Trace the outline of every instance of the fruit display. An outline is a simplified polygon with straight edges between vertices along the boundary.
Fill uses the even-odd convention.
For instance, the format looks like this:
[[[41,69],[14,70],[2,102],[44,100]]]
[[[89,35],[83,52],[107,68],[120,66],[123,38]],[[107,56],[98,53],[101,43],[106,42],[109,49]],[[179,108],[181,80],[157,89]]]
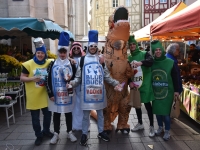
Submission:
[[[198,94],[200,94],[200,65],[188,64],[183,66],[178,66],[180,67],[180,71],[182,80],[183,87],[184,87],[191,90],[192,91]]]

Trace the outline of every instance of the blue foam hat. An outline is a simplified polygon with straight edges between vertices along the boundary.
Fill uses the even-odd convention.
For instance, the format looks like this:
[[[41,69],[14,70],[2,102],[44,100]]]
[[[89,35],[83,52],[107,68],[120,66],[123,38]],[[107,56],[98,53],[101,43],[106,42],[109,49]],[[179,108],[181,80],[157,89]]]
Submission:
[[[69,41],[70,37],[68,33],[63,31],[63,32],[60,33],[59,42],[58,41],[58,46],[63,47],[68,47],[69,45]]]
[[[88,36],[89,42],[88,44],[89,46],[94,44],[95,45],[99,44],[98,43],[98,31],[96,30],[91,30],[88,32]]]
[[[41,46],[36,48],[36,52],[39,51],[41,51],[45,53],[46,56],[47,54],[45,45],[43,45]]]

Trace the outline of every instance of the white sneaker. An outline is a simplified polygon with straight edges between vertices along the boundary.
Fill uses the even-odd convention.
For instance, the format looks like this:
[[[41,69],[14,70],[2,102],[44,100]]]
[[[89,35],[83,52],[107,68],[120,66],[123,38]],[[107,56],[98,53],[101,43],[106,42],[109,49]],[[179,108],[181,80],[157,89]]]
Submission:
[[[59,137],[58,133],[54,132],[54,136],[52,138],[50,142],[50,144],[56,144],[58,142],[59,138]]]
[[[155,136],[154,127],[152,126],[150,126],[149,131],[149,137],[154,137]]]
[[[170,139],[170,134],[169,130],[165,130],[165,132],[163,138],[166,142],[167,141]]]
[[[71,142],[73,142],[77,141],[77,139],[73,134],[71,130],[68,134],[67,132],[67,138],[70,139]]]
[[[138,123],[133,129],[131,129],[132,132],[137,131],[143,129],[144,129],[144,128],[143,124]]]
[[[163,132],[163,128],[164,127],[160,126],[159,127],[156,131],[155,129],[155,134],[158,135],[159,135]]]

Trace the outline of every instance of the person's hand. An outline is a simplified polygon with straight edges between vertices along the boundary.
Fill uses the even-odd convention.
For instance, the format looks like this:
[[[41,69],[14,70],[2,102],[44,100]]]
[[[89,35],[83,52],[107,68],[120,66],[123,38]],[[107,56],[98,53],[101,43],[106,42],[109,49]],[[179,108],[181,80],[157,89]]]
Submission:
[[[130,81],[129,86],[130,88],[134,88],[134,84],[131,82]]]
[[[114,90],[118,91],[122,91],[122,87],[121,84],[119,84],[115,86],[114,89]]]
[[[101,64],[105,63],[104,62],[104,56],[102,54],[99,58],[100,65]]]
[[[71,59],[71,63],[74,64],[76,64],[76,60],[75,59]]]
[[[67,82],[66,86],[67,88],[72,87],[72,84],[69,82]]]
[[[178,92],[174,92],[174,96],[175,98],[177,96],[178,98],[179,94]]]
[[[142,65],[142,62],[140,61],[138,62],[133,62],[133,66],[136,68]]]
[[[55,100],[54,97],[51,97],[50,100],[53,101]]]
[[[41,77],[37,76],[33,76],[35,77],[31,77],[33,78],[32,81],[37,82],[41,81]]]

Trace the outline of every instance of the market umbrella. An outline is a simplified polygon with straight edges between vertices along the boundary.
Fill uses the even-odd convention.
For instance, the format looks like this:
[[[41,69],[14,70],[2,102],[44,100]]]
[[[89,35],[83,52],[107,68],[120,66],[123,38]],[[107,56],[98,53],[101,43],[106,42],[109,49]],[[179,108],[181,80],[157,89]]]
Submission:
[[[0,39],[5,39],[17,37],[30,36],[35,38],[39,37],[44,38],[50,38],[53,40],[58,39],[60,34],[63,30],[58,24],[54,23],[51,21],[42,19],[30,18],[0,18]]]
[[[167,38],[171,38],[175,36],[177,36],[181,39],[186,40],[191,40],[198,39],[200,36],[200,20],[199,22],[200,14],[200,1],[198,0],[184,9],[173,15],[151,26],[151,35],[155,38],[160,38],[160,37],[164,39],[165,37]]]
[[[150,39],[150,29],[151,25],[156,23],[166,18],[175,14],[181,10],[187,7],[183,2],[179,2],[179,3],[168,9],[161,15],[152,22],[147,25],[139,30],[138,30],[132,34],[136,35],[135,36],[135,39],[138,41],[149,41]]]

